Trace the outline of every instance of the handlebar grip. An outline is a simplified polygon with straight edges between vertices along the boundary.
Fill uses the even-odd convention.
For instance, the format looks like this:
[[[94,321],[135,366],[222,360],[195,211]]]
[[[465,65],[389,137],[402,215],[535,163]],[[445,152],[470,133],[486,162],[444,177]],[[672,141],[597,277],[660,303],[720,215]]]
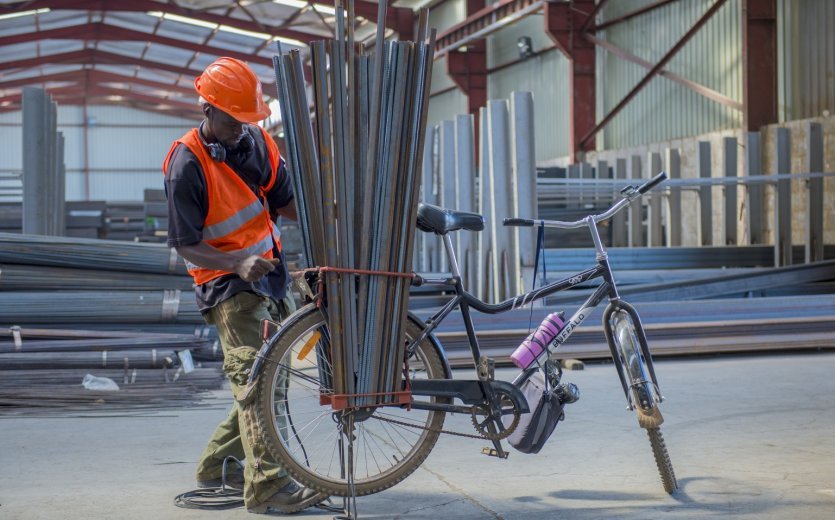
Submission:
[[[518,226],[531,227],[535,225],[534,220],[518,218],[506,218],[502,221],[504,226]]]
[[[643,194],[650,190],[668,178],[667,173],[662,171],[646,183],[642,185],[637,189],[638,193]]]

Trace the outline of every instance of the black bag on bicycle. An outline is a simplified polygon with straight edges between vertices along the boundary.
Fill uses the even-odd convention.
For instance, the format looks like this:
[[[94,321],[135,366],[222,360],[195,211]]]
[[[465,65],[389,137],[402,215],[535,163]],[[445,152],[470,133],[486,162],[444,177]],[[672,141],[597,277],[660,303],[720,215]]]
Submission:
[[[541,369],[537,367],[532,367],[521,374],[513,383],[518,386],[526,398],[531,412],[522,415],[516,429],[507,439],[511,446],[523,453],[535,454],[539,452],[552,434],[558,422],[564,418],[563,405],[557,393],[557,389],[548,385]]]

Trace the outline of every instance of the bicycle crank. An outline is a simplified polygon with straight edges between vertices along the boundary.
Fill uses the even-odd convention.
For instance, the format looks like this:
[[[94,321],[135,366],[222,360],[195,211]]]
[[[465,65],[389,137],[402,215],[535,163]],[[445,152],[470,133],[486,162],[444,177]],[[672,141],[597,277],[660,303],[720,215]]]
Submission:
[[[515,406],[510,398],[506,396],[501,396],[499,402],[500,402],[499,409],[495,414],[488,405],[473,405],[471,412],[471,420],[476,431],[483,437],[492,441],[496,441],[504,439],[508,437],[514,432],[520,421],[521,413]],[[509,424],[505,419],[511,418]]]

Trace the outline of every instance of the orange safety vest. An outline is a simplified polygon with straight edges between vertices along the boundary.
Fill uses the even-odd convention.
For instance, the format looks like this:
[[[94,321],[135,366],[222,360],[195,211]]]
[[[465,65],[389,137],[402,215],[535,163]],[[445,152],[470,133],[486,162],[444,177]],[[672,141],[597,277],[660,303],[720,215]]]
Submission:
[[[166,174],[174,149],[181,143],[187,146],[200,162],[205,178],[208,195],[208,209],[203,228],[203,241],[217,249],[243,257],[256,254],[268,259],[273,258],[273,241],[280,252],[281,244],[278,231],[265,206],[240,176],[226,164],[213,160],[202,143],[195,128],[173,143],[163,164],[163,173]],[[259,127],[266,143],[271,172],[267,185],[259,188],[263,198],[276,182],[276,172],[280,157],[277,146],[271,137]],[[188,271],[199,285],[231,273],[227,271],[203,268],[186,261]]]

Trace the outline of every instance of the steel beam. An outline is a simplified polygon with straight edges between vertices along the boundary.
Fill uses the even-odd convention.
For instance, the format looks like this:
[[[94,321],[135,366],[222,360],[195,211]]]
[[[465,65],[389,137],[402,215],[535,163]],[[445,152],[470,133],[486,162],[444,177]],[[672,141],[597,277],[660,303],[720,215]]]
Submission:
[[[724,243],[727,245],[737,245],[737,184],[733,183],[724,185],[724,226],[725,238]],[[737,139],[732,137],[727,137],[723,139],[723,166],[725,178],[737,178]]]
[[[627,213],[621,210],[612,217],[612,247],[624,247],[628,245],[627,220]],[[626,159],[618,158],[615,163],[614,178],[618,180],[625,180],[627,177],[627,163]],[[617,196],[615,193],[613,197]]]
[[[271,67],[272,63],[271,58],[233,49],[209,46],[178,38],[172,38],[112,25],[102,22],[91,23],[68,26],[22,34],[0,37],[0,46],[12,45],[19,43],[53,39],[76,39],[81,35],[91,35],[97,41],[138,41],[158,44],[208,54],[220,56],[228,56],[249,62]]]
[[[791,181],[786,179],[776,181],[776,198],[774,206],[774,231],[775,267],[784,266],[792,264],[792,229],[791,222],[792,218]],[[790,133],[787,128],[777,128],[775,138],[776,162],[776,174],[791,174],[791,158]]]
[[[763,126],[778,122],[777,101],[778,97],[777,78],[777,14],[776,0],[742,0],[742,62],[743,84],[743,125],[749,131],[757,131]]]
[[[435,55],[435,59],[453,52],[460,47],[483,39],[490,34],[524,17],[539,11],[547,3],[542,0],[502,0],[492,5],[484,7],[484,0],[475,0],[481,4],[481,8],[472,0],[468,0],[467,19],[439,34],[437,40],[437,51]]]
[[[807,215],[805,249],[805,263],[823,261],[824,229],[824,178],[811,178],[806,181]],[[822,127],[820,123],[806,123],[807,136],[806,165],[806,173],[822,173],[824,168],[824,145]]]
[[[704,185],[699,188],[700,242],[701,246],[709,246],[713,245],[712,209],[712,190],[710,185]],[[696,170],[699,177],[703,179],[709,179],[712,177],[711,166],[711,147],[709,142],[705,141],[699,141],[696,156]]]
[[[569,61],[570,73],[568,80],[569,114],[569,161],[573,163],[582,158],[577,154],[589,150],[593,150],[595,145],[594,134],[596,105],[595,56],[595,45],[583,37],[583,33],[580,29],[588,19],[589,14],[596,10],[594,0],[573,0],[569,2],[547,2],[544,7],[544,20],[546,33]]]
[[[757,183],[747,185],[747,223],[749,231],[750,243],[756,245],[765,244],[765,227],[766,217],[764,206],[764,191],[763,186]],[[746,138],[746,177],[754,177],[762,175],[761,152],[761,138],[759,132],[748,132]]]
[[[577,144],[578,147],[582,148],[620,112],[655,76],[678,52],[713,16],[721,7],[723,7],[727,0],[717,0],[687,32],[649,71],[636,85],[602,120],[581,138]]]
[[[48,8],[52,10],[131,12],[145,13],[150,12],[160,12],[192,18],[216,24],[228,26],[247,31],[266,33],[274,37],[293,39],[304,42],[321,38],[321,35],[261,24],[251,20],[229,16],[220,15],[202,10],[186,8],[172,2],[159,2],[152,0],[135,0],[115,2],[108,0],[35,0],[17,2],[0,7],[0,15],[30,10]]]
[[[478,121],[479,108],[487,105],[487,73],[486,42],[482,39],[473,42],[464,49],[467,52],[452,52],[447,54],[446,65],[447,72],[452,80],[462,91],[467,96],[468,104],[468,114],[472,114],[475,119],[474,128],[476,133],[474,138],[478,139],[479,119]],[[484,11],[485,0],[467,0],[466,7],[468,16]]]
[[[628,209],[628,247],[641,247],[643,244],[643,207],[641,198],[639,197],[631,203]],[[636,186],[642,183],[642,171],[641,157],[637,155],[633,155],[630,159],[629,177],[633,181],[631,185]]]
[[[657,74],[665,78],[684,86],[701,95],[725,106],[741,111],[743,110],[743,104],[715,90],[688,79],[665,69],[660,69]],[[620,58],[648,69],[652,69],[653,65],[652,63],[639,57],[604,40],[596,37],[590,34],[586,34],[585,38]]]
[[[648,232],[647,245],[651,247],[663,246],[663,238],[661,202],[662,196],[659,189],[649,193],[648,216],[647,215],[648,226]],[[661,154],[656,152],[650,152],[648,160],[649,164],[649,168],[648,177],[653,177],[663,170]]]
[[[667,235],[667,245],[673,247],[682,246],[682,240],[681,194],[681,188],[673,186],[670,190],[667,200],[668,206]],[[671,148],[667,150],[666,158],[667,170],[671,180],[681,178],[681,161],[678,149]]]
[[[645,14],[678,0],[660,0],[651,4],[614,18],[605,21],[590,28],[588,32],[596,32],[626,21],[638,16]],[[605,3],[605,0],[601,0],[601,3]]]

